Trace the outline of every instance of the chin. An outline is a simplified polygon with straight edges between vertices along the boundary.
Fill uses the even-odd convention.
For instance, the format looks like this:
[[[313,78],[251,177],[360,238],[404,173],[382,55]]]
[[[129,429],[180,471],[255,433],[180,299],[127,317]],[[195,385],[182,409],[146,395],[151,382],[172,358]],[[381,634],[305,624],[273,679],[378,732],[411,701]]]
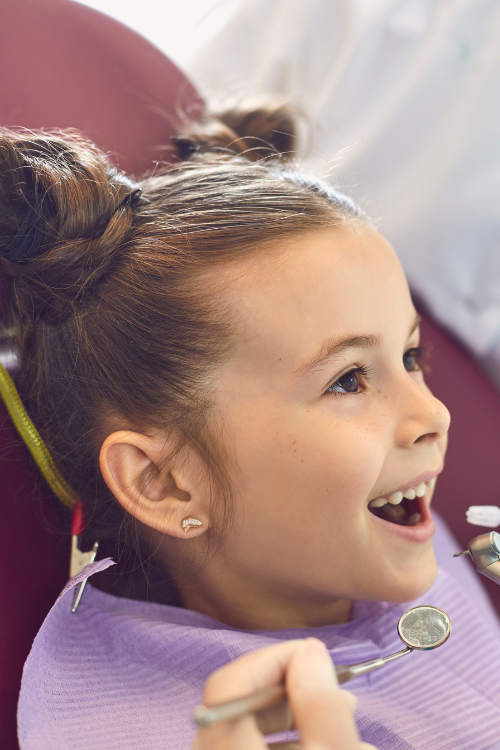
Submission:
[[[403,603],[410,602],[423,596],[428,592],[435,582],[438,570],[436,560],[433,554],[421,564],[421,565],[402,576],[399,572],[395,580],[387,586],[387,595],[383,600],[395,603]]]
[[[359,588],[357,594],[354,598],[375,601],[385,601],[393,603],[408,603],[423,596],[433,585],[436,579],[438,569],[432,545],[429,545],[428,552],[417,561],[413,560],[406,565],[402,565],[400,560],[385,565],[383,570],[373,571],[375,577],[370,580],[365,579]]]

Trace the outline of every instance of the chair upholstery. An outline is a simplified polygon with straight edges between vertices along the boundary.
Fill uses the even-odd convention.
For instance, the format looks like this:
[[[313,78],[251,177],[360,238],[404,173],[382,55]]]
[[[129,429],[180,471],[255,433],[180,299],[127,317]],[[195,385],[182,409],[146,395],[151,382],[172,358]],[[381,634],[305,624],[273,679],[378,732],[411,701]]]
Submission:
[[[32,128],[75,127],[92,137],[100,147],[108,151],[119,166],[135,175],[152,167],[154,161],[172,158],[169,140],[174,131],[175,113],[180,109],[196,115],[203,109],[201,101],[187,79],[162,53],[132,31],[96,11],[66,0],[0,0],[0,59],[4,73],[0,81],[0,125]],[[0,404],[0,564],[3,573],[0,579],[0,747],[4,750],[16,750],[15,709],[23,664],[33,639],[54,600],[68,577],[69,543],[55,531],[58,527],[53,497],[36,472],[7,415]],[[446,470],[437,486],[435,503],[463,548],[471,536],[481,532],[465,524],[465,509],[472,503],[497,503],[496,468],[497,434],[500,423],[500,395],[466,352],[423,312],[423,339],[434,343],[433,370],[428,379],[430,386],[451,410],[453,416]],[[485,580],[497,608],[500,613],[500,588]]]
[[[110,155],[118,166],[133,175],[152,169],[157,161],[171,161],[174,155],[171,142],[177,116],[182,112],[197,118],[203,109],[202,100],[181,71],[157,49],[136,33],[110,18],[87,7],[67,0],[0,0],[0,125],[5,127],[46,128],[76,128],[91,138]],[[4,750],[17,750],[15,714],[22,668],[34,637],[44,618],[67,579],[69,562],[69,543],[49,529],[58,527],[50,491],[39,478],[4,409],[0,403],[0,626],[0,747]]]
[[[420,309],[422,316],[422,341],[431,343],[433,349],[430,361],[431,372],[425,378],[432,391],[449,408],[451,415],[451,423],[445,469],[437,484],[434,503],[459,543],[458,551],[466,549],[470,538],[489,530],[469,525],[464,514],[470,505],[500,505],[500,491],[498,473],[500,441],[500,393],[465,350],[445,331]],[[482,576],[477,576],[486,588],[495,607],[500,615],[500,586]]]
[[[0,566],[1,570],[0,583],[0,747],[4,750],[14,750],[18,747],[16,736],[16,709],[22,669],[33,640],[46,615],[68,578],[69,558],[69,542],[61,537],[61,528],[54,510],[55,499],[43,482],[39,480],[31,463],[29,453],[24,449],[2,403],[0,401]]]
[[[156,48],[135,32],[112,19],[85,6],[65,0],[0,0],[0,58],[3,73],[0,85],[0,125],[5,126],[22,126],[28,128],[78,128],[112,156],[117,165],[130,174],[135,175],[152,168],[154,161],[172,158],[171,142],[177,111],[196,112],[202,108],[201,100],[183,73]]]

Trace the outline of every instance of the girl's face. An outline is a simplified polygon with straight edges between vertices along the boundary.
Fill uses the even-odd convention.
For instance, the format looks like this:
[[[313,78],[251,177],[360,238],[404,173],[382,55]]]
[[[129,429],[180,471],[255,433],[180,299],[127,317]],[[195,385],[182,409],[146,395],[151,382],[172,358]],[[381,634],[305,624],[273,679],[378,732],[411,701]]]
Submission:
[[[275,626],[317,624],[330,621],[337,601],[355,599],[409,601],[425,592],[435,580],[436,566],[432,545],[433,524],[429,509],[435,479],[443,467],[450,413],[427,389],[420,365],[418,320],[401,266],[391,247],[375,230],[356,224],[324,229],[281,244],[283,253],[227,270],[234,293],[234,313],[241,329],[234,354],[218,374],[216,389],[223,439],[233,457],[230,471],[234,486],[234,527],[201,577],[208,597],[218,603],[213,613],[223,618],[225,596],[232,613],[225,618],[239,625],[238,613],[252,608],[285,613]],[[383,503],[382,498],[397,501],[402,492],[411,497],[400,504]],[[415,490],[424,497],[410,500]]]

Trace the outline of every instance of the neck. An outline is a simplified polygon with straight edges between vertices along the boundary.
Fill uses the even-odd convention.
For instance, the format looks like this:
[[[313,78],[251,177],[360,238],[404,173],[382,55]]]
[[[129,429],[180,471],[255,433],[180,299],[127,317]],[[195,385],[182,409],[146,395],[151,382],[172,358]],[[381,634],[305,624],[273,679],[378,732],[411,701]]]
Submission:
[[[179,594],[182,602],[185,607],[209,616],[231,627],[246,630],[273,630],[299,628],[310,628],[347,622],[351,617],[352,601],[345,599],[336,599],[313,596],[308,592],[293,590],[271,582],[250,580],[225,566],[211,566],[207,569],[201,570],[188,581],[183,581],[179,588]]]

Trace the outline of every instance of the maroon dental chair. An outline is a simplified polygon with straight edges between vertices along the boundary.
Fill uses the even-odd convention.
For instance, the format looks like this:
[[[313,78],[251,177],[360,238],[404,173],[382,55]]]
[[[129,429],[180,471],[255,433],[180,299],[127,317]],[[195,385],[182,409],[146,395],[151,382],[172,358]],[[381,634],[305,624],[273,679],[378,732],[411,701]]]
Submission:
[[[0,0],[0,126],[35,128],[72,127],[82,131],[108,152],[119,166],[135,176],[153,167],[154,162],[173,159],[171,140],[179,110],[195,116],[202,111],[202,102],[186,78],[162,53],[132,31],[100,13],[67,0]],[[57,533],[56,502],[32,462],[0,401],[0,749],[17,750],[15,714],[22,667],[38,629],[69,575],[69,540]],[[423,312],[423,340],[432,342],[435,348],[428,383],[453,413],[446,470],[436,489],[435,504],[459,542],[458,549],[464,549],[469,539],[481,531],[465,524],[465,509],[471,504],[497,504],[498,428],[500,424],[500,395],[468,354]],[[485,583],[500,613],[500,588],[485,579]]]
[[[186,77],[157,49],[136,33],[112,19],[85,6],[66,0],[0,0],[0,126],[35,128],[76,128],[91,138],[110,155],[118,166],[134,176],[151,169],[157,161],[171,161],[174,157],[171,139],[179,112],[198,117],[203,108],[202,101]],[[68,577],[69,542],[52,530],[58,528],[53,497],[31,461],[0,400],[0,749],[17,750],[16,710],[22,667],[37,631]]]

